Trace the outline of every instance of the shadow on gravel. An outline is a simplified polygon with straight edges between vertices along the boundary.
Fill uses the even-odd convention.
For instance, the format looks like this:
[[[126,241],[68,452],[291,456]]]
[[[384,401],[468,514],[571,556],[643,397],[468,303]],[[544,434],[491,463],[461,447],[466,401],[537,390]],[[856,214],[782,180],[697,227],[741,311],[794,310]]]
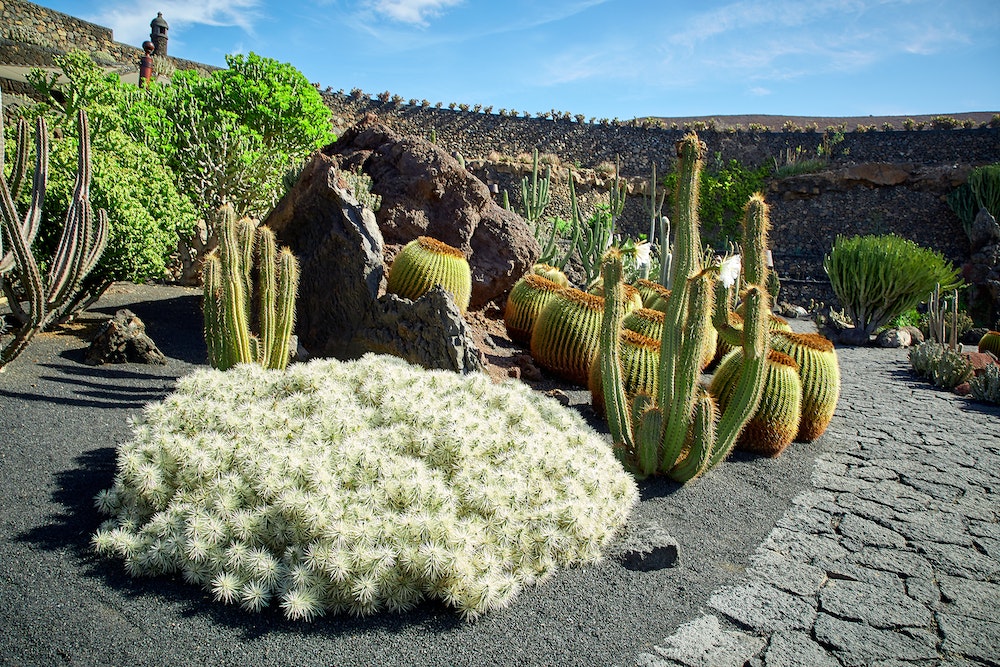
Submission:
[[[969,399],[960,406],[963,411],[971,413],[1000,417],[1000,405],[993,405],[976,401]]]
[[[98,580],[119,595],[147,597],[151,604],[171,603],[177,605],[183,617],[201,617],[239,632],[248,641],[277,631],[292,636],[338,636],[386,634],[415,627],[426,633],[446,633],[467,625],[457,613],[437,601],[427,601],[402,614],[382,613],[361,619],[344,614],[321,618],[309,623],[287,620],[276,601],[260,613],[248,612],[239,607],[216,602],[201,586],[184,582],[181,574],[134,578],[127,574],[122,560],[95,555],[91,546],[91,536],[107,518],[95,508],[94,497],[114,482],[116,450],[112,446],[86,451],[74,460],[79,466],[55,474],[57,487],[51,499],[63,509],[49,516],[50,522],[16,535],[12,539],[48,551],[69,551],[82,564],[81,575]]]
[[[94,367],[72,364],[39,364],[39,366],[51,369],[51,373],[40,375],[39,380],[55,383],[67,387],[69,396],[61,392],[55,396],[51,391],[29,392],[20,392],[0,390],[0,396],[32,402],[42,402],[65,406],[119,409],[140,409],[149,402],[163,399],[174,386],[173,376],[163,376],[106,367]],[[149,382],[159,382],[159,386],[151,387]]]

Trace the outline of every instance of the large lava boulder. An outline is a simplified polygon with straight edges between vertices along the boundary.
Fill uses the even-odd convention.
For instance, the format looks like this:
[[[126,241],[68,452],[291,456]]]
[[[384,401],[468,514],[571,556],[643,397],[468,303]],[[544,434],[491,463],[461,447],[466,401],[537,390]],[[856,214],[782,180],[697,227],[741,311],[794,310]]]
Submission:
[[[442,289],[433,289],[415,302],[388,294],[379,295],[384,286],[383,239],[372,211],[359,204],[332,158],[316,152],[302,170],[299,179],[263,222],[297,256],[300,267],[299,295],[296,306],[296,331],[299,341],[311,355],[353,359],[367,352],[389,353],[425,367],[468,372],[481,369],[481,360],[468,328],[450,294]]]
[[[436,145],[419,137],[401,136],[382,124],[367,121],[351,128],[322,152],[333,159],[342,170],[361,169],[372,178],[372,192],[381,197],[381,205],[375,216],[386,245],[385,256],[391,260],[402,246],[420,236],[431,236],[466,253],[472,272],[472,293],[469,308],[475,310],[504,297],[516,281],[526,273],[539,257],[540,249],[530,229],[521,217],[497,204],[484,183],[470,173],[453,157]]]

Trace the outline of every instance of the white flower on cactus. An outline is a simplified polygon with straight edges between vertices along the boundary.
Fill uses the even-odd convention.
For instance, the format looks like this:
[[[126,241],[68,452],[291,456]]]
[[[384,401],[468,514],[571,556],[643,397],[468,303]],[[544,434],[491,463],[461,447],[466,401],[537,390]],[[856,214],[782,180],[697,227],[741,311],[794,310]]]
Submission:
[[[722,261],[719,272],[719,278],[726,288],[731,288],[737,281],[739,277],[741,269],[741,256],[737,254],[729,257]]]
[[[651,263],[651,245],[645,241],[640,241],[635,246],[635,259],[637,267],[648,267]]]

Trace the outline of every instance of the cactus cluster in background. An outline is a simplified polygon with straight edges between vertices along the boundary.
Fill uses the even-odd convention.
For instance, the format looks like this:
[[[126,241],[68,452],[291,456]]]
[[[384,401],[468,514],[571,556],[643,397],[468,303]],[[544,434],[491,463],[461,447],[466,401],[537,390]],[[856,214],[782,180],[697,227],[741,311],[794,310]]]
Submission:
[[[919,376],[925,378],[938,387],[951,390],[962,383],[970,380],[973,375],[973,369],[971,363],[959,350],[951,349],[936,343],[928,341],[911,348],[908,357],[914,372]]]
[[[219,248],[205,259],[203,270],[204,293],[203,308],[206,341],[211,366],[224,371],[238,364],[256,363],[266,368],[284,369],[288,362],[290,337],[293,330],[299,273],[297,260],[287,247],[277,251],[273,231],[246,218],[237,221],[234,209],[227,203],[217,213],[216,227],[219,235]],[[254,322],[258,328],[258,333],[251,332]]]
[[[574,412],[518,383],[497,384],[484,374],[465,375],[420,369],[394,357],[369,355],[357,361],[315,360],[280,372],[246,364],[227,372],[203,369],[178,380],[177,390],[162,402],[149,405],[135,423],[132,439],[118,449],[115,485],[96,496],[97,507],[110,517],[92,538],[98,553],[122,559],[129,574],[142,577],[178,573],[219,600],[255,612],[275,603],[288,618],[308,620],[325,613],[369,614],[410,609],[425,599],[438,599],[469,619],[509,604],[523,588],[544,581],[558,567],[594,562],[624,524],[639,495],[633,479],[618,466],[605,442]]]
[[[22,214],[17,208],[16,202],[26,181],[29,152],[28,123],[23,117],[18,122],[16,148],[9,182],[6,175],[2,98],[0,98],[0,287],[8,302],[13,318],[18,321],[7,341],[0,341],[0,371],[24,350],[34,335],[68,315],[85,278],[97,263],[107,245],[109,225],[105,210],[92,211],[89,197],[91,177],[89,127],[86,112],[81,109],[77,116],[79,140],[76,181],[57,249],[50,261],[47,277],[43,277],[31,247],[40,226],[47,184],[49,151],[47,126],[43,117],[38,118],[35,133],[35,162],[29,208]]]
[[[407,299],[416,300],[436,285],[440,286],[451,294],[459,311],[463,313],[467,310],[471,297],[472,282],[470,265],[462,251],[431,237],[421,236],[404,246],[393,262],[388,274],[387,291]]]
[[[970,395],[975,401],[1000,405],[1000,365],[994,364],[986,366],[981,373],[972,378],[969,382],[970,390]]]

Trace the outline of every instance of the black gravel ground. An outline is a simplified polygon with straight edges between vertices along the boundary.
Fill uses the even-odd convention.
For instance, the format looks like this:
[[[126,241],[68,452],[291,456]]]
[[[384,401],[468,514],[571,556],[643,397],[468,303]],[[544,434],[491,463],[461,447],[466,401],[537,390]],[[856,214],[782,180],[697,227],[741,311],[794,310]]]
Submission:
[[[89,548],[90,537],[102,520],[93,505],[94,495],[112,484],[116,445],[130,438],[129,417],[170,391],[176,378],[205,362],[198,291],[178,287],[117,285],[71,331],[41,336],[0,375],[0,664],[21,665],[493,665],[628,665],[684,622],[698,616],[712,590],[741,577],[749,557],[798,493],[807,488],[814,458],[837,444],[825,438],[808,445],[795,445],[776,461],[737,456],[701,480],[684,487],[661,481],[642,484],[642,501],[633,518],[660,521],[681,545],[679,565],[656,572],[634,572],[609,559],[600,565],[563,571],[540,586],[525,591],[509,608],[469,624],[441,605],[428,603],[411,613],[364,618],[326,617],[310,623],[289,622],[274,608],[256,615],[213,602],[205,592],[176,578],[131,579],[119,562],[96,557]],[[147,324],[147,331],[169,358],[166,366],[126,365],[93,367],[82,364],[88,328],[121,307],[129,307]]]

